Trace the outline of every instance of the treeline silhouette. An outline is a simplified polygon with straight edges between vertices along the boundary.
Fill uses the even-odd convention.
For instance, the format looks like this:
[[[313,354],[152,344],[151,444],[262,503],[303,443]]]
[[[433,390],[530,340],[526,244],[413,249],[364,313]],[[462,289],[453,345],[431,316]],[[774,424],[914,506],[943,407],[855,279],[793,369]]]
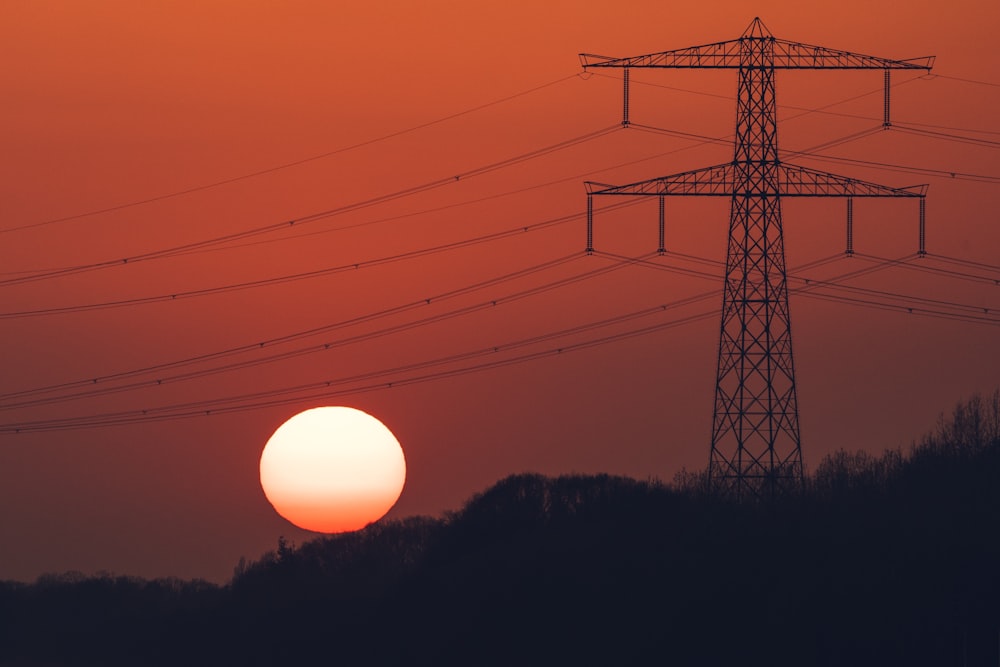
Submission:
[[[656,663],[668,665],[1000,665],[1000,392],[964,402],[909,451],[893,450],[877,455],[842,450],[820,462],[800,495],[765,504],[724,502],[705,492],[703,474],[682,473],[670,484],[605,475],[548,477],[528,473],[507,477],[442,518],[418,517],[375,524],[357,533],[317,539],[298,546],[279,538],[277,549],[251,562],[241,560],[229,585],[113,576],[45,575],[32,584],[0,582],[0,665],[330,664],[335,665],[620,665]]]

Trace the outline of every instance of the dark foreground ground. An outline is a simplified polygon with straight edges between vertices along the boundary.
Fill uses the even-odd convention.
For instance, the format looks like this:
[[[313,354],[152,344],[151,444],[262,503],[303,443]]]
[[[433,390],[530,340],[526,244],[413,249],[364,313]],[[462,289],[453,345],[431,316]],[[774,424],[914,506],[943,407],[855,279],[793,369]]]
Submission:
[[[0,665],[632,665],[970,665],[1000,665],[1000,396],[971,399],[909,452],[890,451],[880,457],[843,452],[822,462],[799,495],[769,504],[726,503],[703,494],[699,475],[683,476],[670,485],[606,476],[512,476],[474,497],[459,511],[439,519],[421,517],[371,526],[356,534],[316,540],[297,547],[279,541],[278,550],[238,566],[230,584],[114,577],[45,576],[32,585],[0,581]]]

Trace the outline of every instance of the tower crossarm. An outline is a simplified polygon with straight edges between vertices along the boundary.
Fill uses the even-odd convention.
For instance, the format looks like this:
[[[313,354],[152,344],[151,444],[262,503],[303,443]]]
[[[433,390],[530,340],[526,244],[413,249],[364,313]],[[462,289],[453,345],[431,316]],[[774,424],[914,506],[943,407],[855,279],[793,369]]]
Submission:
[[[657,196],[730,196],[739,194],[736,177],[737,171],[735,163],[727,163],[623,185],[610,185],[587,181],[586,186],[589,195]],[[928,186],[924,184],[901,188],[897,188],[790,164],[778,163],[776,171],[777,195],[789,197],[924,197]]]
[[[737,39],[661,52],[620,58],[584,53],[579,54],[583,69],[596,68],[628,68],[632,67],[653,68],[739,68],[740,40]]]
[[[778,69],[897,69],[930,71],[934,62],[934,56],[897,60],[833,49],[769,37],[764,37],[773,42],[773,68]],[[744,40],[757,38],[742,38],[728,41],[630,57],[617,58],[584,53],[579,54],[584,69],[597,68],[682,68],[735,69],[741,68],[741,45]]]
[[[895,60],[775,38],[759,18],[755,18],[741,36],[736,39],[636,56],[620,58],[581,53],[580,58],[584,69],[616,67],[621,68],[702,68],[735,69],[749,66],[745,56],[750,42],[771,42],[766,48],[756,48],[769,54],[766,67],[780,69],[893,69],[930,70],[934,61],[933,56],[901,60]],[[764,63],[756,62],[752,66],[759,67]]]
[[[727,163],[618,186],[589,182],[585,184],[589,195],[620,195],[633,196],[650,195],[665,196],[670,195],[713,196],[731,196],[734,190],[735,178],[735,170],[732,163]]]
[[[924,184],[899,188],[895,188],[853,178],[794,165],[781,163],[777,166],[778,190],[780,195],[786,197],[918,197],[924,197],[928,186]]]
[[[660,198],[659,217],[660,239],[659,251],[664,253],[664,198],[670,196],[726,196],[743,200],[791,197],[840,197],[848,199],[847,230],[847,255],[853,254],[853,198],[900,197],[919,200],[919,237],[918,254],[925,255],[925,230],[926,222],[925,199],[928,186],[924,184],[897,188],[790,164],[780,163],[771,165],[769,180],[774,186],[769,194],[758,191],[759,185],[740,178],[739,163],[732,162],[623,185],[610,185],[589,181],[585,183],[587,191],[587,252],[594,252],[593,238],[594,216],[593,197],[598,196],[656,196]]]
[[[774,39],[774,68],[780,69],[893,69],[930,71],[934,63],[934,55],[902,60],[895,60],[778,39]]]

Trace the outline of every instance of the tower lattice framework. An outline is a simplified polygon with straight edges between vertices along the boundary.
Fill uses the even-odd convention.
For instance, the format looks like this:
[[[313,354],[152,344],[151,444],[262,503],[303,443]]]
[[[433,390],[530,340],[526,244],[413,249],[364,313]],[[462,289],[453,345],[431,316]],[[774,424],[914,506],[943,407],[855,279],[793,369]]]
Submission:
[[[930,70],[934,57],[905,60],[891,60],[774,38],[757,17],[739,39],[620,59],[581,53],[584,68],[622,67],[624,88],[623,125],[629,126],[629,69],[634,68],[701,68],[738,70],[736,129],[733,162],[621,186],[588,183],[587,252],[593,252],[593,196],[659,196],[660,253],[664,255],[664,198],[668,196],[730,196],[730,216],[708,480],[713,492],[738,498],[771,498],[792,492],[801,485],[803,470],[781,212],[782,197],[847,197],[847,254],[852,254],[853,197],[903,197],[919,199],[919,254],[924,254],[925,186],[894,188],[781,162],[778,152],[775,77],[777,69],[880,69],[884,71],[884,127],[889,127],[890,71],[894,69]]]

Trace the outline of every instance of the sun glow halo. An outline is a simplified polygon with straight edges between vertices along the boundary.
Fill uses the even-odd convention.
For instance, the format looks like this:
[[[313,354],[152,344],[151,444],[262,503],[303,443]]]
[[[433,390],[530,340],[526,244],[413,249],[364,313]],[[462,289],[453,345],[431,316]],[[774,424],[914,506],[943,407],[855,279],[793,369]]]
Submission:
[[[313,408],[295,415],[279,427],[265,445],[260,461],[260,481],[266,497],[279,514],[299,527],[316,532],[335,533],[357,530],[385,515],[398,499],[405,481],[406,466],[402,450],[396,438],[378,419],[360,410],[341,406]]]

